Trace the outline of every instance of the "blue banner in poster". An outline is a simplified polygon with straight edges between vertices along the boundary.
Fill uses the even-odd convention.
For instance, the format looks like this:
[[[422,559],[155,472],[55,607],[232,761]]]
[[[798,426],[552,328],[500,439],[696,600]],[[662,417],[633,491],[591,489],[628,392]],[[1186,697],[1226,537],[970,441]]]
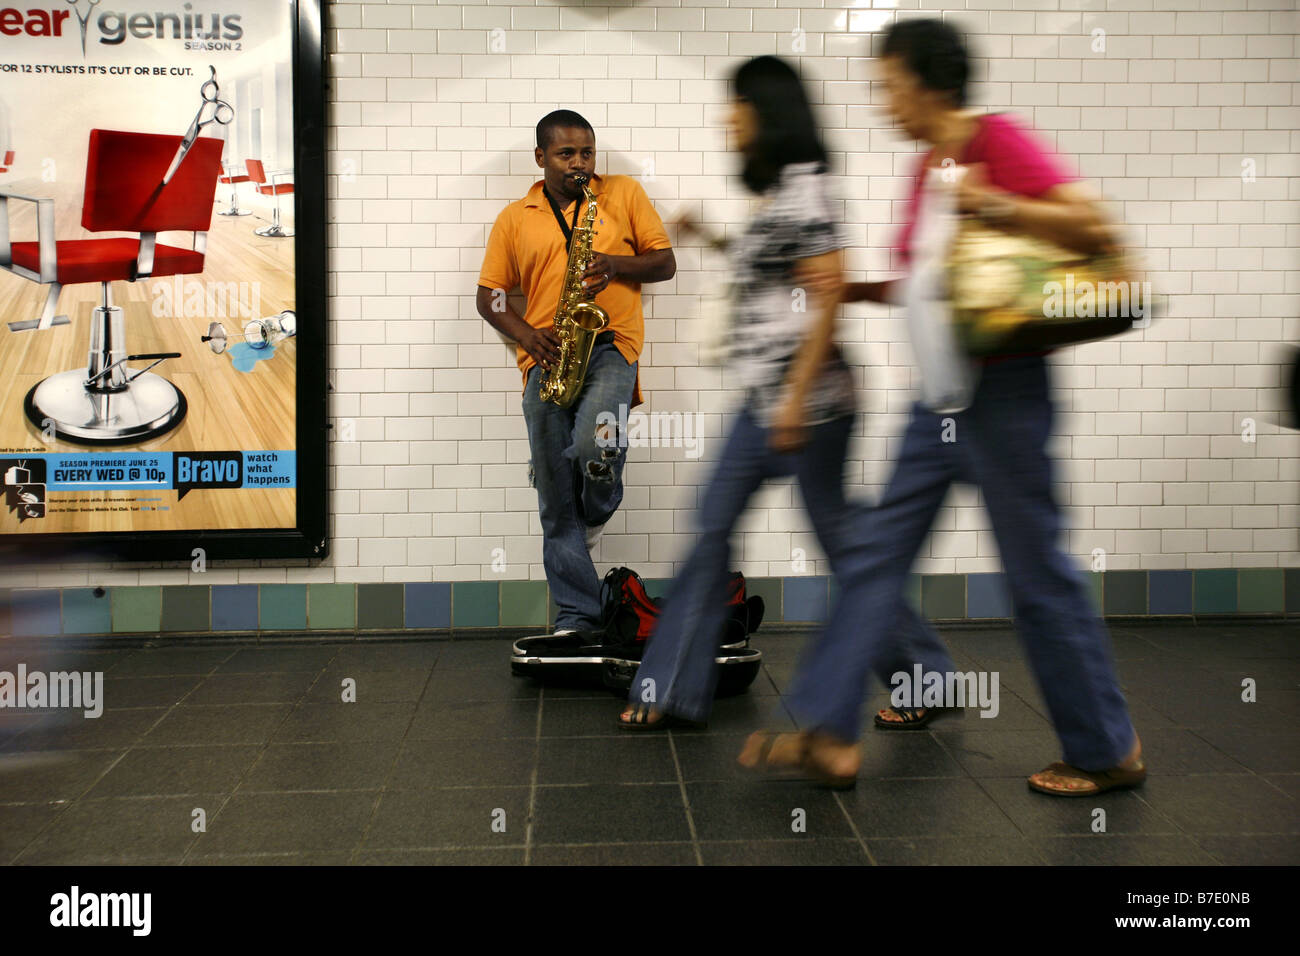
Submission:
[[[183,453],[48,454],[0,458],[0,471],[6,484],[44,484],[48,492],[107,490],[178,490],[181,498],[191,490],[225,488],[296,488],[296,453],[291,450],[266,451],[193,452]]]

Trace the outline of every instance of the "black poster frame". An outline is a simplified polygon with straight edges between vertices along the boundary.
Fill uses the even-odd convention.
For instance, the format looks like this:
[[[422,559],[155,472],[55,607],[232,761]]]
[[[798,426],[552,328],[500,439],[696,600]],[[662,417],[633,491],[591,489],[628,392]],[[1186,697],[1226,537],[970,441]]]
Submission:
[[[328,556],[328,445],[331,427],[328,417],[328,389],[326,95],[328,81],[325,0],[288,0],[291,7],[294,131],[293,129],[295,237],[295,274],[296,311],[298,315],[296,381],[296,524],[294,528],[0,534],[0,559],[10,563],[32,559],[75,561],[110,559],[130,561],[193,561],[195,549],[202,549],[204,559],[321,558]]]

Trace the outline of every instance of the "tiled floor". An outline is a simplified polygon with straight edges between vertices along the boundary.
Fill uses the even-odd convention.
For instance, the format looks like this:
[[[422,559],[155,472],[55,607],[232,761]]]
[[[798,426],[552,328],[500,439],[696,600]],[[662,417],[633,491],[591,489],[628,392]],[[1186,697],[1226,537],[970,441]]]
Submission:
[[[774,629],[755,636],[766,665],[748,695],[719,701],[708,731],[628,736],[614,728],[618,700],[599,690],[541,688],[508,672],[508,641],[227,644],[101,650],[24,660],[29,670],[103,670],[106,710],[100,719],[52,719],[10,710],[0,716],[0,862],[24,864],[472,863],[1197,864],[1300,863],[1300,634],[1293,625],[1111,628],[1119,667],[1152,770],[1144,790],[1081,800],[1053,799],[1028,792],[1023,777],[1059,757],[1055,740],[1013,634],[1008,631],[952,631],[946,635],[960,668],[1000,672],[1002,712],[992,721],[970,714],[915,733],[864,732],[865,763],[855,792],[834,794],[797,782],[747,778],[732,762],[746,733],[761,726],[793,727],[780,702],[803,636]],[[1256,681],[1257,703],[1242,702],[1243,679]],[[347,678],[355,681],[357,702],[340,701]],[[1093,832],[1097,807],[1105,811],[1105,833]],[[0,651],[0,666],[13,669],[16,659]]]

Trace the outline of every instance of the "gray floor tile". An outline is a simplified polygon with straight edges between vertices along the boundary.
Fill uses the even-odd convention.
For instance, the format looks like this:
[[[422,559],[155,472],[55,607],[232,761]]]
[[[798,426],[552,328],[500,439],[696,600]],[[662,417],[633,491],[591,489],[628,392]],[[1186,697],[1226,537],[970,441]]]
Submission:
[[[688,783],[686,787],[698,838],[702,841],[738,841],[787,840],[793,838],[826,839],[853,839],[855,834],[833,793],[815,788],[804,782],[756,778],[753,782]]]
[[[520,786],[530,782],[537,746],[536,740],[527,738],[476,738],[410,738],[403,744],[387,786],[391,790],[403,790],[464,787]]]
[[[259,704],[202,706],[183,704],[173,709],[138,741],[141,746],[161,746],[213,744],[264,744],[292,711],[293,704]]]
[[[240,784],[240,793],[268,791],[368,790],[383,787],[394,764],[399,745],[394,739],[355,742],[305,743],[273,743],[267,746]]]
[[[1195,840],[1216,862],[1229,866],[1281,866],[1294,867],[1300,864],[1300,835],[1277,835],[1263,836],[1233,835],[1229,836],[1196,836]]]
[[[815,866],[866,866],[870,862],[862,846],[856,839],[824,839],[806,838],[801,839],[763,840],[728,842],[701,842],[701,851],[704,865]]]
[[[30,843],[62,812],[66,810],[67,806],[44,803],[41,804],[0,805],[0,865],[9,864]]]
[[[647,734],[639,735],[625,733],[618,737],[581,739],[569,738],[543,738],[539,743],[538,784],[547,784],[676,782],[677,770],[667,736],[663,734]]]
[[[586,786],[538,788],[535,799],[533,836],[536,843],[573,843],[673,841],[688,841],[690,836],[680,787],[674,784],[614,785],[599,784]]]
[[[305,696],[315,680],[315,674],[307,672],[288,672],[284,673],[254,674],[219,673],[207,676],[188,697],[185,703],[198,705],[241,704],[294,703]]]
[[[1154,835],[1142,834],[1040,837],[1030,837],[1029,841],[1044,859],[1051,864],[1075,866],[1170,866],[1179,865],[1214,866],[1217,860],[1187,835]]]
[[[879,866],[1008,866],[1041,865],[1044,860],[1022,836],[1009,836],[997,837],[934,837],[918,836],[903,838],[871,838],[866,841],[868,850]]]
[[[305,702],[296,706],[283,721],[275,726],[273,740],[277,742],[321,742],[384,740],[400,740],[411,723],[416,708],[413,701],[376,702],[359,700],[355,703],[323,703]]]
[[[529,786],[397,791],[386,791],[364,840],[363,850],[468,848],[477,849],[523,848],[526,844],[528,823]]]
[[[275,852],[342,852],[356,847],[372,814],[379,791],[331,793],[237,793],[221,806],[219,814],[209,815],[207,828],[191,851],[191,858],[200,859],[217,855]]]
[[[1105,826],[1104,834],[1134,834],[1165,835],[1178,833],[1179,829],[1168,817],[1142,799],[1141,790],[1115,791],[1084,797],[1064,798],[1032,791],[1022,777],[1009,778],[979,778],[979,784],[1025,835],[1088,835],[1102,832],[1093,828]]]
[[[83,751],[62,750],[31,753],[0,754],[0,803],[39,803],[72,801],[86,792],[126,751],[95,750]]]
[[[161,747],[137,747],[125,754],[95,785],[86,796],[93,798],[110,797],[160,797],[199,793],[231,793],[260,753],[257,745],[192,745]]]
[[[131,799],[119,798],[79,800],[56,818],[16,859],[16,863],[42,865],[77,865],[153,861],[180,863],[183,855],[199,836],[191,830],[194,808],[206,809],[210,818],[225,797],[208,794],[176,797]]]
[[[611,843],[581,846],[565,845],[546,845],[532,847],[530,861],[533,865],[554,866],[690,866],[698,864],[693,845],[686,842],[661,842],[657,843]]]
[[[314,703],[343,703],[345,694],[354,702],[418,701],[428,685],[430,669],[383,670],[361,670],[356,668],[338,667],[332,665],[315,681],[305,698]]]
[[[873,837],[929,837],[939,835],[969,837],[1019,836],[1019,830],[1001,808],[974,781],[966,779],[901,780],[859,780],[856,790],[837,795],[856,825],[860,836],[870,844]]]

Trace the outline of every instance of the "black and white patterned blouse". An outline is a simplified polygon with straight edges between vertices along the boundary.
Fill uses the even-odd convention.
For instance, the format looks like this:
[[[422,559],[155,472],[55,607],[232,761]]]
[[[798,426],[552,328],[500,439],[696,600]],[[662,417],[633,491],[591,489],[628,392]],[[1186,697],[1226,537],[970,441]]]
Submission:
[[[812,162],[785,165],[777,182],[765,190],[763,208],[752,218],[744,234],[730,246],[729,253],[734,280],[731,339],[727,354],[747,394],[747,405],[762,426],[768,427],[784,396],[784,384],[792,361],[817,315],[813,297],[797,289],[793,271],[799,260],[824,254],[845,246],[832,220],[822,163]],[[827,421],[854,410],[853,379],[836,347],[809,392],[805,420],[808,425]]]

